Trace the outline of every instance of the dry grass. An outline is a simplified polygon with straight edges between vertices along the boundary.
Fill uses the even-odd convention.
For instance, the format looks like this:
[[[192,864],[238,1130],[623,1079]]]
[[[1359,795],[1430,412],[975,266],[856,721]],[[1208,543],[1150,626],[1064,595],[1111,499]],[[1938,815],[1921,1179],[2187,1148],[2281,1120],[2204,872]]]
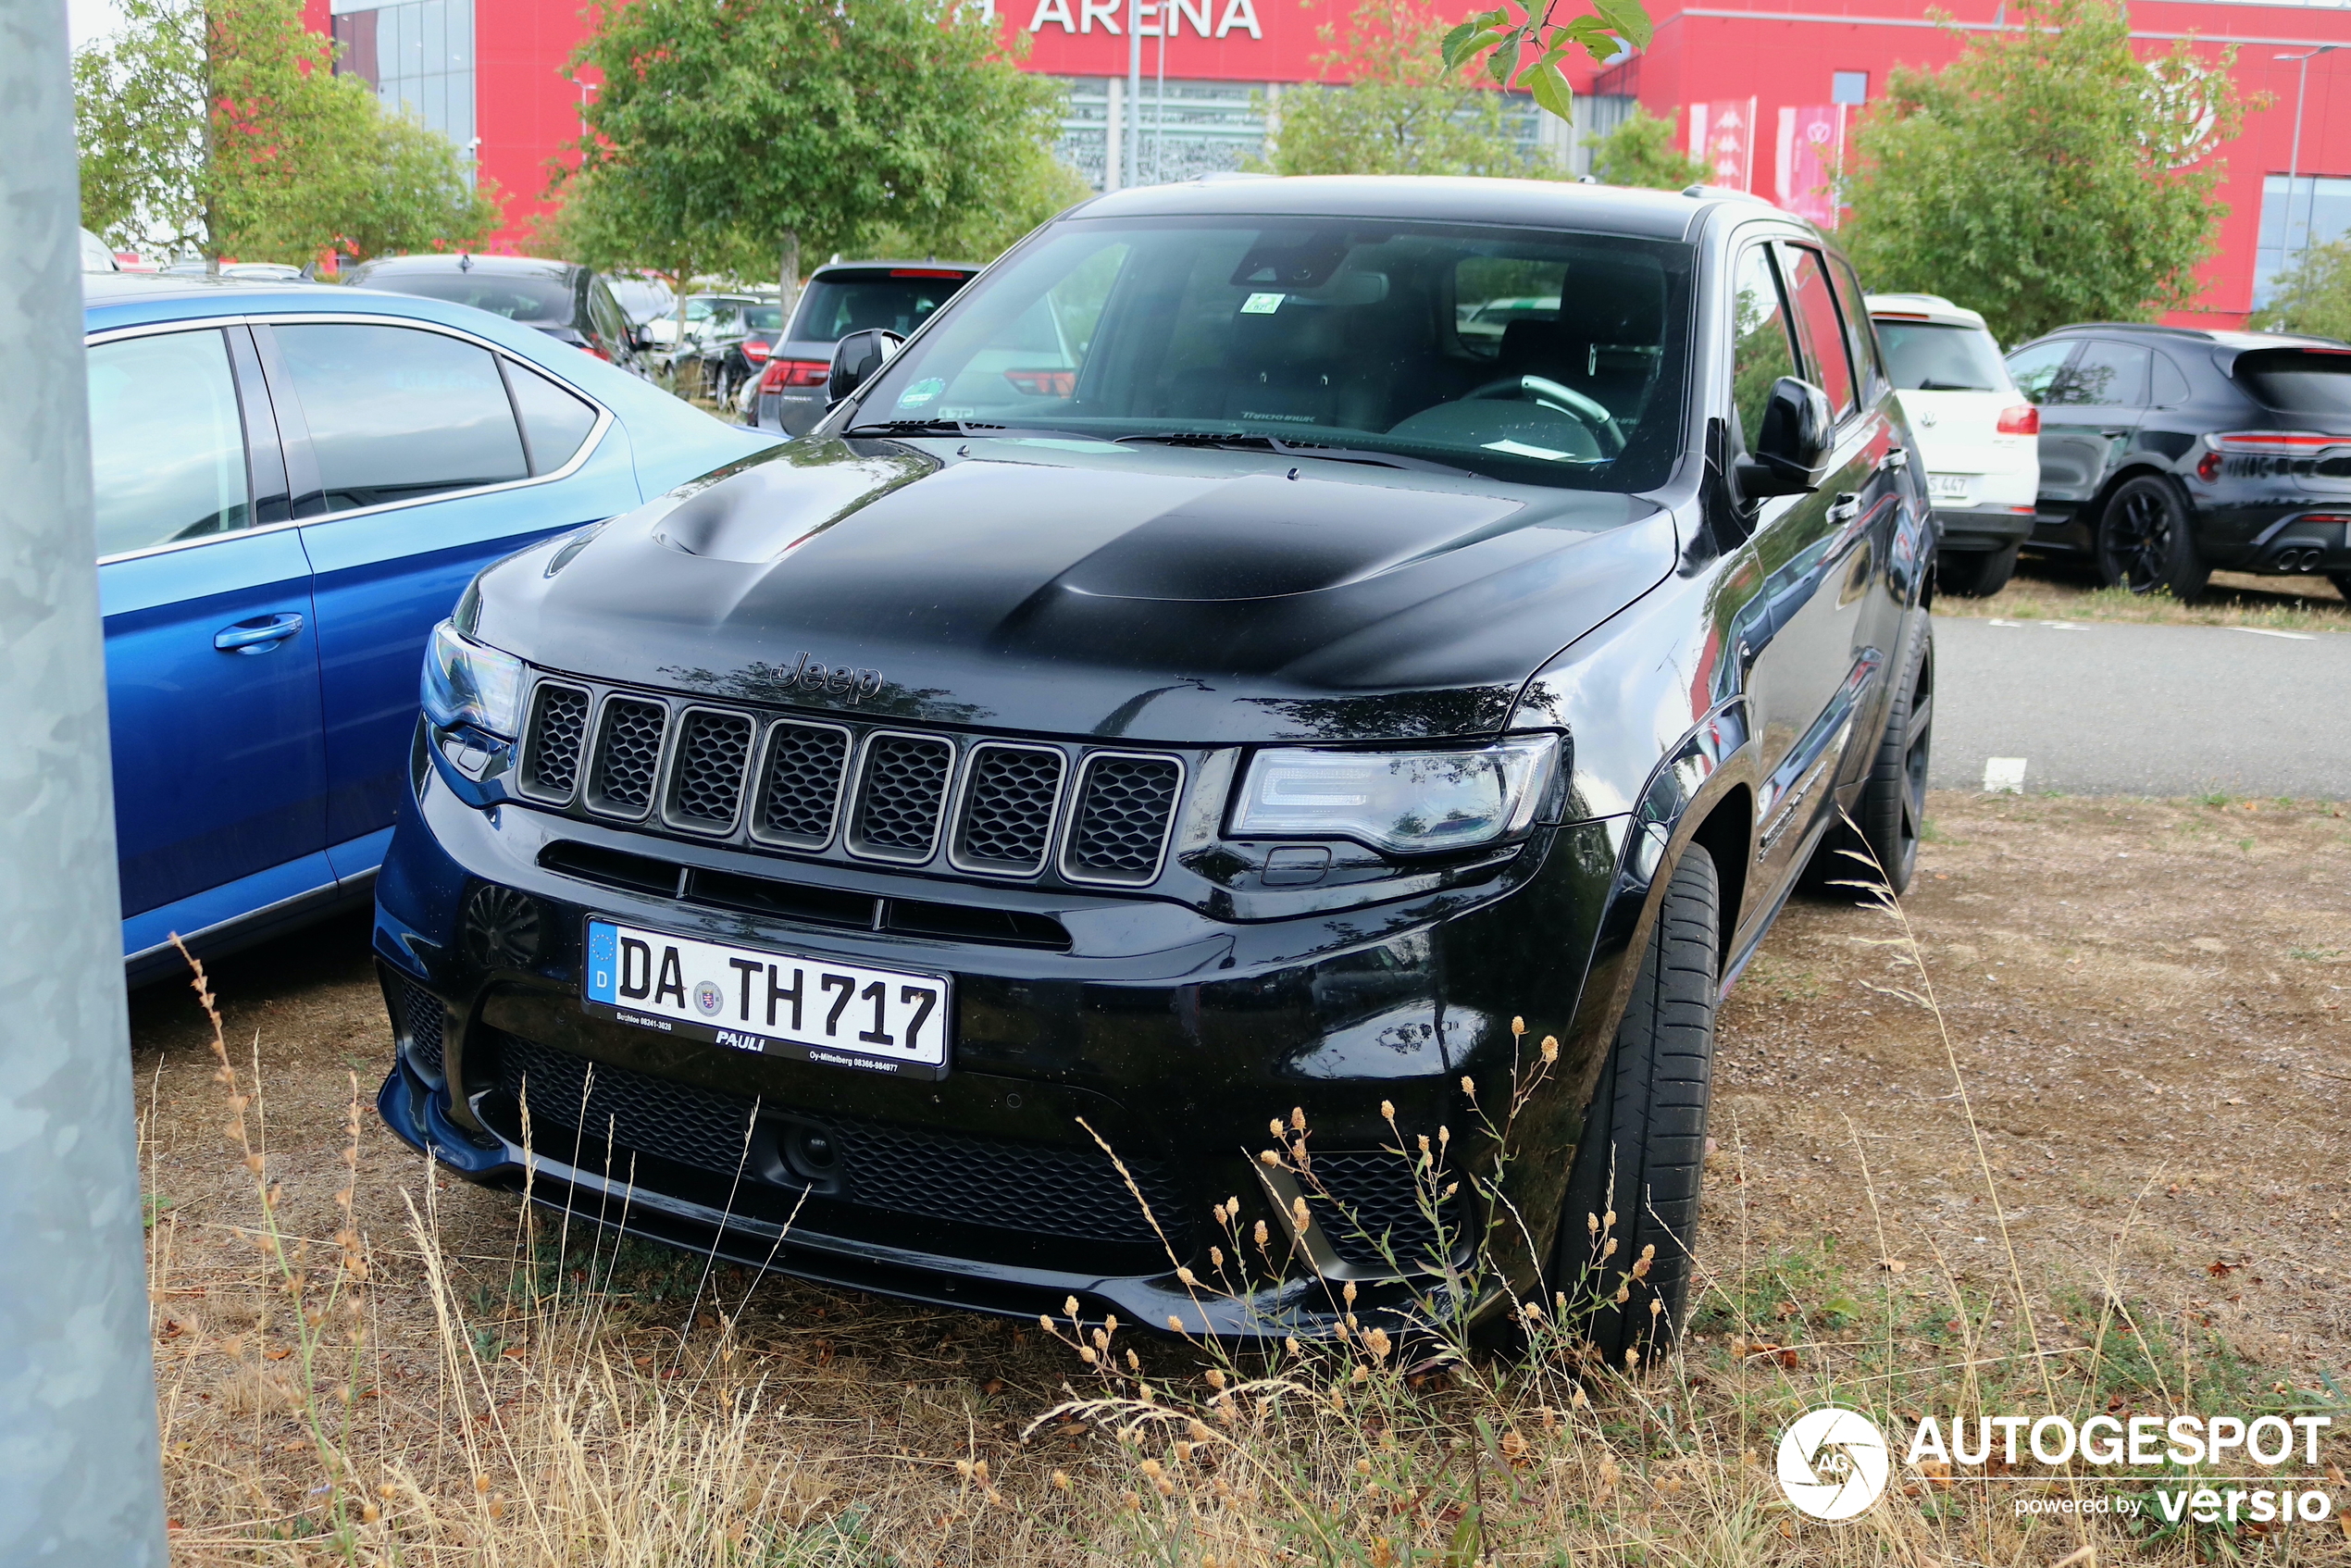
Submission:
[[[2018,1497],[2139,1495],[2184,1473],[1900,1474],[1885,1500],[1847,1526],[1814,1525],[1788,1510],[1772,1475],[1779,1432],[1799,1412],[1831,1400],[1868,1412],[1897,1435],[1922,1413],[2328,1412],[2351,1426],[2338,1382],[2256,1366],[2196,1324],[2133,1305],[2117,1283],[2136,1206],[2063,1278],[2020,1263],[1957,1051],[1944,1052],[2005,1265],[1987,1277],[1947,1259],[1931,1231],[1878,1226],[1864,1255],[1768,1224],[1736,1114],[1721,1120],[1708,1182],[1715,1238],[1683,1345],[1632,1372],[1593,1364],[1574,1329],[1584,1302],[1523,1303],[1524,1353],[1501,1358],[1458,1340],[1359,1331],[1249,1353],[1069,1318],[1027,1327],[831,1295],[526,1210],[503,1256],[465,1251],[449,1204],[510,1204],[411,1163],[378,1175],[383,1201],[356,1196],[367,1139],[355,1077],[341,1149],[270,1149],[256,1041],[243,1070],[210,1014],[226,1179],[212,1195],[158,1211],[150,1255],[175,1561],[186,1563],[614,1564],[1247,1563],[1835,1564],[2319,1562],[2351,1561],[2351,1530],[2018,1515]],[[1942,1017],[1903,913],[1889,907],[1876,939],[1893,965],[1878,1004]],[[1279,1162],[1312,1171],[1307,1115],[1280,1127]],[[1232,1277],[1197,1287],[1246,1292],[1254,1236],[1230,1235]],[[1854,1137],[1854,1183],[1879,1213],[1867,1144]],[[1431,1294],[1476,1289],[1474,1269]]]
[[[1971,599],[1946,594],[1934,601],[1937,616],[2240,627],[2304,631],[2351,631],[2351,605],[2325,577],[2266,575],[2215,571],[2206,596],[2194,605],[2182,604],[2166,593],[2135,596],[2127,590],[2096,588],[2085,573],[2066,564],[2027,558],[2021,562],[2011,582],[1992,597]]]

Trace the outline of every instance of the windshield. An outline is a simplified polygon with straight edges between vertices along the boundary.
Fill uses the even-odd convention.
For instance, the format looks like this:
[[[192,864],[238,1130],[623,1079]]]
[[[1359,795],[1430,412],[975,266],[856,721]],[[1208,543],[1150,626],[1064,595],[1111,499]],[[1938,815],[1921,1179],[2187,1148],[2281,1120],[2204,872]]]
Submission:
[[[1879,316],[1874,322],[1895,387],[1907,391],[2008,392],[2010,381],[1988,330],[1977,327],[1892,320]]]
[[[572,289],[568,280],[560,277],[508,274],[491,275],[475,271],[430,271],[419,270],[370,274],[361,286],[458,303],[491,312],[516,322],[538,326],[564,326],[572,320]]]
[[[1661,484],[1679,453],[1691,252],[1681,244],[1601,235],[1361,220],[1208,218],[1072,220],[1000,266],[930,333],[892,361],[860,405],[859,423],[947,419],[1124,439],[1165,438],[1391,454],[1527,482],[1633,492]]]
[[[869,273],[830,273],[810,281],[795,317],[792,341],[832,342],[850,332],[878,328],[907,335],[963,286],[966,274],[940,269],[877,269]]]

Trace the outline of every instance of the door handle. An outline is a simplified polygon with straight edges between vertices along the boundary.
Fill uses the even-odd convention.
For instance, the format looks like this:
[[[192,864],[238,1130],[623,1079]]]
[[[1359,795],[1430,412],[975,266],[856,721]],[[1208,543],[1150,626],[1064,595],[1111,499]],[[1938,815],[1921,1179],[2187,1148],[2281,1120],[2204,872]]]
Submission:
[[[1881,471],[1896,471],[1908,468],[1908,451],[1898,446],[1890,449],[1881,457],[1878,467]]]
[[[251,655],[270,652],[280,643],[298,634],[304,628],[304,617],[298,614],[286,613],[234,624],[217,632],[213,641],[215,648],[221,652]]]
[[[1860,515],[1861,505],[1860,497],[1856,493],[1845,492],[1837,495],[1828,509],[1827,519],[1831,524],[1841,525],[1851,521]]]

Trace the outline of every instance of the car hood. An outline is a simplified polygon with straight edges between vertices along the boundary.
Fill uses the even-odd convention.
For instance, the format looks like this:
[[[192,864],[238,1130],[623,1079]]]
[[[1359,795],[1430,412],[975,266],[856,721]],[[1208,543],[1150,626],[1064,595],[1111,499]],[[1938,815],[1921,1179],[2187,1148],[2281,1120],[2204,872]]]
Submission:
[[[1533,670],[1663,579],[1676,559],[1672,514],[1648,499],[1310,459],[1003,438],[969,443],[798,441],[726,468],[595,531],[552,540],[486,572],[466,607],[474,635],[547,668],[714,696],[1024,731],[1183,743],[1440,737],[1497,731]]]

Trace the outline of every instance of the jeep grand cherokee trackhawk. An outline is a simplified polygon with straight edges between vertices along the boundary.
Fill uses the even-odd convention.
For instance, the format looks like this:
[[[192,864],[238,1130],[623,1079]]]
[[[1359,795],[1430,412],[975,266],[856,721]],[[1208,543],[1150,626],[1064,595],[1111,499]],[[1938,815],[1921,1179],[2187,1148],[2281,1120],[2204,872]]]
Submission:
[[[722,469],[636,513],[534,546],[482,572],[430,649],[407,811],[381,876],[376,948],[399,1046],[379,1104],[399,1135],[466,1175],[653,1236],[852,1287],[1000,1313],[1082,1312],[1223,1334],[1313,1327],[1356,1286],[1356,1312],[1401,1311],[1437,1261],[1397,1143],[1445,1128],[1456,1175],[1496,1168],[1462,1086],[1499,1106],[1533,1039],[1562,1042],[1501,1168],[1503,1278],[1521,1290],[1589,1264],[1586,1214],[1618,1212],[1601,1284],[1652,1245],[1658,1261],[1594,1334],[1611,1349],[1671,1328],[1686,1293],[1717,1001],[1807,868],[1858,838],[1900,890],[1913,865],[1932,715],[1927,504],[1852,272],[1808,227],[1748,199],[1474,180],[1318,179],[1167,185],[1095,199],[1033,233],[903,342],[852,333],[835,358],[837,406],[809,436]],[[1263,1219],[1288,1274],[1247,1308],[1194,1291],[1229,1197],[1243,1235]],[[1255,1157],[1293,1105],[1312,1117],[1313,1191]],[[1461,1182],[1449,1234],[1478,1235],[1478,1182]],[[1500,330],[1463,330],[1493,300],[1512,301]]]

